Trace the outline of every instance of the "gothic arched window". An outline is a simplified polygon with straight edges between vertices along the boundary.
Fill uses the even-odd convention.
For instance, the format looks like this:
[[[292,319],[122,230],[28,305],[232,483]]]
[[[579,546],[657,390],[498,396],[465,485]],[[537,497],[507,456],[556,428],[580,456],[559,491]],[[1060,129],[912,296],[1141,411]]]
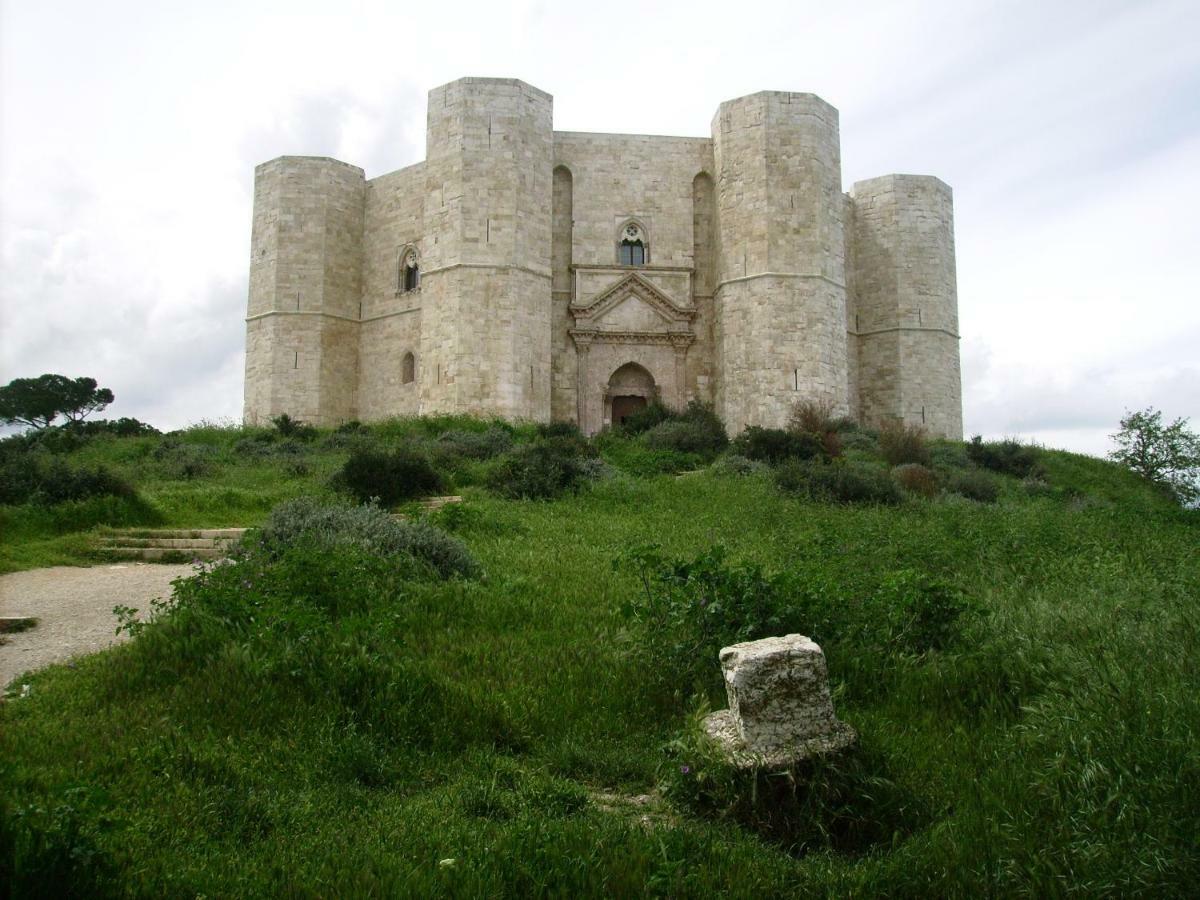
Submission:
[[[415,379],[415,355],[410,351],[405,353],[402,359],[402,364],[401,381],[405,384],[411,384]]]
[[[622,227],[618,249],[618,264],[625,266],[641,266],[646,264],[648,260],[648,244],[643,229],[638,223],[631,222]]]
[[[398,288],[400,292],[409,292],[417,290],[420,285],[420,276],[419,261],[415,250],[411,248],[402,253],[399,271],[399,281]]]

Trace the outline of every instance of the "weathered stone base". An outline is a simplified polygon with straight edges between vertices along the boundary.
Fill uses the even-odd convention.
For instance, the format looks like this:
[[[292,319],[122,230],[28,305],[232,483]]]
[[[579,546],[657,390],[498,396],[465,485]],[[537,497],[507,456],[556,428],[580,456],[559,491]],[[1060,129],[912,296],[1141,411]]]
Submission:
[[[836,722],[831,732],[778,746],[753,752],[747,749],[740,736],[731,710],[721,710],[708,715],[703,722],[703,730],[723,751],[729,761],[735,766],[742,769],[763,768],[784,768],[819,755],[840,752],[852,746],[857,740],[857,733],[853,727],[843,722]]]

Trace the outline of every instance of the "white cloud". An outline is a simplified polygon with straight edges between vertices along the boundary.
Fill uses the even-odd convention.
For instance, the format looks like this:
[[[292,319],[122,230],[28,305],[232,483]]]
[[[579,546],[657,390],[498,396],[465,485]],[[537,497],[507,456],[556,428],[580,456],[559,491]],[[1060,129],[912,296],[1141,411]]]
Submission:
[[[632,17],[611,6],[539,2],[401,5],[372,0],[336,6],[316,2],[172,4],[0,1],[0,380],[49,371],[93,375],[118,395],[111,414],[136,416],[165,426],[238,415],[253,165],[280,154],[333,155],[380,175],[423,157],[425,91],[464,74],[520,77],[555,94],[558,129],[703,135],[719,101],[764,88],[814,91],[841,108],[845,182],[897,170],[936,173],[955,188],[966,425],[991,437],[1013,433],[1100,453],[1124,408],[1158,404],[1167,415],[1200,419],[1200,305],[1192,259],[1200,242],[1200,50],[1200,8],[1194,2],[866,2],[840,7],[824,3],[643,3]]]

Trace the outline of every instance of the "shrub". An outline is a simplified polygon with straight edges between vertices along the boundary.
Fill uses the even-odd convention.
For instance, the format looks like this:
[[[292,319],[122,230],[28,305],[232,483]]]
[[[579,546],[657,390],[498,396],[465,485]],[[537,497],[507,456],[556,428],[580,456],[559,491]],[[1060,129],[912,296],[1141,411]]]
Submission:
[[[29,454],[6,456],[0,464],[0,503],[10,505],[29,503],[46,506],[98,497],[134,498],[137,494],[130,484],[103,466],[74,468],[57,459],[46,461]]]
[[[292,419],[286,412],[270,420],[280,436],[302,440],[309,440],[316,436],[317,432],[316,428],[299,420]]]
[[[986,472],[976,469],[968,469],[954,474],[950,479],[946,488],[951,492],[978,502],[991,503],[997,500],[999,493],[999,486],[994,478]]]
[[[840,431],[838,435],[843,451],[855,451],[874,456],[880,453],[878,432],[870,429],[857,428],[852,430]]]
[[[627,416],[618,428],[626,434],[635,435],[647,431],[672,417],[672,411],[659,400],[654,399],[644,407]]]
[[[398,520],[375,505],[356,505],[343,502],[330,503],[303,496],[274,507],[262,527],[243,538],[243,549],[260,548],[275,556],[297,546],[313,546],[329,549],[346,546],[356,547],[381,556],[405,555],[427,566],[440,577],[470,577],[477,574],[479,567],[461,542],[425,521]]]
[[[253,458],[260,458],[270,454],[277,439],[277,432],[263,430],[238,439],[230,448],[235,455]]]
[[[596,446],[611,465],[627,473],[640,477],[650,477],[662,474],[674,474],[695,469],[703,464],[703,460],[699,455],[668,449],[653,449],[640,438],[630,438],[620,432],[608,431],[596,437]]]
[[[669,450],[687,454],[693,454],[706,459],[712,459],[729,442],[722,429],[718,434],[702,422],[683,419],[672,419],[663,422],[643,433],[640,438],[648,448],[659,450]]]
[[[872,598],[872,605],[881,608],[886,614],[888,626],[886,641],[904,652],[918,654],[944,649],[959,639],[961,618],[973,608],[961,591],[949,584],[913,570],[903,570],[886,576]]]
[[[712,464],[711,469],[715,474],[729,476],[736,476],[740,477],[754,475],[771,471],[766,463],[757,461],[735,454],[731,454],[719,458]]]
[[[166,440],[152,452],[153,457],[160,463],[164,477],[181,480],[189,480],[210,475],[216,470],[215,458],[217,449],[208,445],[187,443],[179,443],[175,440]]]
[[[499,460],[498,464],[488,473],[487,484],[491,489],[504,496],[520,499],[547,499],[575,489],[587,478],[591,467],[585,464],[586,458],[582,448],[571,438],[559,437],[517,447],[514,451]]]
[[[814,461],[790,460],[780,465],[775,472],[776,485],[784,492],[821,502],[897,504],[903,499],[900,490],[887,472],[871,464],[843,461],[827,464]]]
[[[750,460],[776,464],[788,459],[810,459],[821,455],[824,450],[821,440],[815,435],[757,426],[749,426],[732,443],[734,453]]]
[[[968,458],[977,465],[996,472],[1021,478],[1040,473],[1038,448],[1007,439],[999,442],[985,442],[976,434],[965,447]]]
[[[879,439],[880,451],[890,466],[912,463],[929,466],[931,462],[930,452],[925,436],[924,429],[920,426],[896,422],[889,422],[880,430]]]
[[[841,426],[843,419],[833,415],[833,404],[827,400],[805,400],[796,404],[790,417],[788,425],[788,430],[820,436],[830,432],[837,432]]]
[[[788,631],[788,607],[778,578],[769,578],[757,564],[729,565],[724,548],[718,545],[690,560],[667,560],[656,544],[630,548],[614,560],[614,569],[627,569],[636,572],[643,587],[622,605],[621,612],[648,640],[638,645],[639,651],[657,672],[671,680],[702,680],[719,670],[718,653],[723,646]]]
[[[385,506],[392,506],[404,500],[438,493],[444,490],[444,481],[423,453],[406,444],[389,452],[371,449],[354,450],[333,480],[334,487],[348,493],[362,503],[375,499]]]
[[[962,443],[949,441],[937,441],[930,444],[930,451],[931,465],[936,468],[945,469],[966,469],[970,464],[966,449]]]
[[[901,487],[910,492],[927,498],[936,496],[939,491],[938,481],[934,473],[927,467],[914,463],[905,463],[894,468],[892,474]]]
[[[499,456],[511,449],[514,443],[512,435],[506,430],[490,426],[486,431],[477,432],[458,430],[449,430],[437,438],[437,447],[440,452],[459,457],[478,460],[489,459]]]
[[[556,438],[568,438],[574,440],[581,441],[585,439],[579,427],[576,423],[568,421],[554,421],[549,423],[538,423],[535,429],[536,436],[543,439]]]

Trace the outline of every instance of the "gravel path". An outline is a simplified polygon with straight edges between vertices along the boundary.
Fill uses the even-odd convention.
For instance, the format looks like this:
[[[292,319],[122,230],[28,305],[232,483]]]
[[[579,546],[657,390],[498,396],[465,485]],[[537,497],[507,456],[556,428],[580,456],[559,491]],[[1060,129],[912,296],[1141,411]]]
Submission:
[[[55,567],[0,575],[0,617],[36,617],[40,622],[30,630],[5,635],[6,643],[0,646],[0,687],[5,686],[19,674],[84,653],[93,652],[125,639],[125,635],[115,636],[116,620],[111,610],[119,604],[139,609],[143,618],[149,613],[151,600],[170,595],[172,579],[193,574],[191,564],[164,565],[137,563],[84,567]]]

